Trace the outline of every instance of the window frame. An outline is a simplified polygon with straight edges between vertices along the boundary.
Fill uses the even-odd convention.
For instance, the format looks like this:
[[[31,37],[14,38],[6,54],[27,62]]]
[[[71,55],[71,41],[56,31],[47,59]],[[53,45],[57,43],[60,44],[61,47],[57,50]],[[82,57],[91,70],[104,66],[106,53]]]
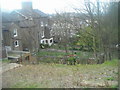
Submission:
[[[19,46],[19,41],[17,40],[14,41],[14,46],[17,47]],[[17,41],[17,45],[16,43]]]
[[[45,40],[46,44],[48,44],[48,40]]]
[[[45,37],[44,34],[44,29],[42,32],[42,36],[40,37],[44,38]]]
[[[14,37],[17,37],[18,35],[16,27],[13,32]]]
[[[53,40],[51,38],[50,43],[53,43]]]

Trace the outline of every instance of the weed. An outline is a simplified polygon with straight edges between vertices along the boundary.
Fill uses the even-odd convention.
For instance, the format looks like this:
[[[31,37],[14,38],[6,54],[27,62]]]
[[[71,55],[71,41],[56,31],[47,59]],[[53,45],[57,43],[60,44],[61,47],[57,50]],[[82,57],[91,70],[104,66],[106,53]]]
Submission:
[[[12,70],[8,71],[3,73],[3,78],[2,78],[4,83],[3,84],[3,88],[11,88],[9,87],[16,88],[22,88],[20,87],[27,88],[52,88],[57,87],[57,88],[74,87],[90,87],[88,86],[81,86],[80,84],[83,80],[87,81],[88,79],[88,78],[92,77],[93,81],[96,79],[94,79],[96,76],[96,78],[100,77],[102,79],[99,81],[106,81],[105,83],[106,87],[110,87],[108,86],[115,87],[117,86],[113,85],[115,86],[111,86],[112,85],[108,83],[109,81],[107,80],[113,80],[113,82],[117,80],[114,77],[118,76],[115,74],[113,74],[115,76],[111,77],[103,78],[104,76],[98,74],[98,73],[103,72],[107,72],[109,66],[105,66],[105,67],[101,65],[83,65],[79,64],[75,65],[55,64],[48,64],[39,63],[41,64],[33,65],[23,65],[22,67]],[[116,69],[115,65],[114,67],[111,67],[115,69]],[[112,75],[108,72],[109,75],[106,76],[108,76]],[[97,82],[99,82],[98,80]]]
[[[112,81],[114,80],[114,77],[108,77],[104,79]]]
[[[7,59],[3,59],[2,62],[3,63],[10,63],[11,61]]]

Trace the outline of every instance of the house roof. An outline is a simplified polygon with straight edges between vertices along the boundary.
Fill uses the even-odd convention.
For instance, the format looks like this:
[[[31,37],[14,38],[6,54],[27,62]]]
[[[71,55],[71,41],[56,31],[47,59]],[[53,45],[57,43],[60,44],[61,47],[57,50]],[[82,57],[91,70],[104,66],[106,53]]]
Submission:
[[[2,25],[2,30],[9,30],[9,29],[11,25],[10,23],[5,23],[3,24]]]
[[[13,16],[12,19],[14,21],[19,21],[19,26],[23,28],[30,27],[36,26],[35,25],[35,24],[33,20],[33,18],[37,17],[37,18],[41,17],[37,15],[31,10],[16,10],[14,11],[9,15]]]
[[[8,22],[6,23],[11,22],[19,22],[19,26],[23,28],[30,27],[31,27],[35,26],[35,22],[34,19],[44,18],[45,17],[46,19],[47,16],[48,15],[43,12],[37,9],[33,9],[29,10],[19,9],[20,10],[15,10],[10,13],[3,13],[2,17],[3,21],[4,22]],[[6,25],[3,27],[8,27]]]
[[[17,13],[18,14],[22,16],[23,17],[34,18],[47,17],[48,15],[41,11],[37,9],[28,10],[24,10],[20,9],[21,10],[14,10],[11,14],[13,15]],[[15,18],[12,20],[16,19],[14,20],[19,20],[19,17],[16,16],[12,18]]]
[[[37,9],[27,10],[19,9],[21,10],[16,10],[11,13],[11,16],[13,16],[12,19],[14,21],[20,21],[19,25],[21,25],[19,26],[24,28],[25,27],[31,27],[35,26],[35,23],[33,19],[37,19],[45,17],[47,17],[47,14],[46,14],[41,11]]]
[[[2,13],[2,22],[5,23],[11,21],[11,17],[9,13],[3,12]]]
[[[42,17],[47,17],[48,15],[41,11],[37,9],[34,9],[34,11],[40,15]]]

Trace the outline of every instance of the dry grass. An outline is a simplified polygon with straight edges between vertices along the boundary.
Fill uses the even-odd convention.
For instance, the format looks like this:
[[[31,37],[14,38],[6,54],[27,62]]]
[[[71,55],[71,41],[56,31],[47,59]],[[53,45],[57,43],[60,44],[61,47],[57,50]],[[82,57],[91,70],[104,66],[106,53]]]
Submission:
[[[92,87],[109,87],[113,85],[117,85],[117,73],[116,75],[117,70],[117,66],[113,66],[97,65],[78,65],[74,66],[58,64],[39,64],[37,65],[25,65],[19,68],[14,69],[7,72],[3,73],[3,88],[11,88],[9,87],[16,88],[52,88],[73,88]],[[103,78],[111,76],[115,79],[112,81],[108,81],[105,79]]]

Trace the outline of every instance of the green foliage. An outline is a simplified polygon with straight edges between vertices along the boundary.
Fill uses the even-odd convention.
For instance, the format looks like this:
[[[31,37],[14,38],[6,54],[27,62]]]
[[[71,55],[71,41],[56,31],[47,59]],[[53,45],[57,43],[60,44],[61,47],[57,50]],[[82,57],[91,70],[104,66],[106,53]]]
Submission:
[[[38,58],[42,58],[43,56],[43,59],[38,61],[41,61],[39,62],[50,63],[58,63],[61,59],[65,60],[65,57],[66,53],[64,52],[48,51],[39,51],[41,52],[37,53]],[[92,57],[93,53],[92,55],[92,52],[85,52],[80,51],[76,52],[77,57],[68,57],[68,63],[70,61],[74,61],[74,59],[80,64],[86,64],[89,57]],[[73,53],[68,53],[67,56],[72,54]]]
[[[29,84],[28,82],[19,82],[14,85],[10,87],[13,88],[37,88],[38,86],[38,85],[34,83],[32,84],[33,83]]]
[[[68,61],[74,61],[75,59],[75,57],[71,56],[72,57],[68,57]]]
[[[61,52],[49,51],[41,51],[36,54],[39,56],[47,56],[45,55],[50,56],[61,56],[65,55],[65,52]]]
[[[92,44],[94,43],[97,47],[98,43],[99,45],[97,37],[94,35],[95,31],[93,34],[93,29],[89,26],[85,27],[83,28],[85,29],[80,29],[76,36],[76,43],[74,40],[74,46],[77,46],[75,45],[79,46],[79,50],[86,51],[93,51],[95,49],[96,51],[97,48]],[[93,42],[93,38],[95,38],[95,42]],[[76,49],[76,48],[75,47],[75,49]]]
[[[50,48],[49,44],[40,44],[40,48],[45,49],[46,48]]]
[[[2,63],[10,63],[11,61],[7,59],[3,59],[2,61],[1,59]]]
[[[112,81],[114,80],[114,77],[108,77],[104,79]]]
[[[110,61],[106,61],[102,64],[104,65],[106,65],[117,66],[118,64],[118,60],[116,59],[114,59]]]
[[[111,88],[118,88],[120,86],[116,85],[112,85],[112,86],[109,87]]]

